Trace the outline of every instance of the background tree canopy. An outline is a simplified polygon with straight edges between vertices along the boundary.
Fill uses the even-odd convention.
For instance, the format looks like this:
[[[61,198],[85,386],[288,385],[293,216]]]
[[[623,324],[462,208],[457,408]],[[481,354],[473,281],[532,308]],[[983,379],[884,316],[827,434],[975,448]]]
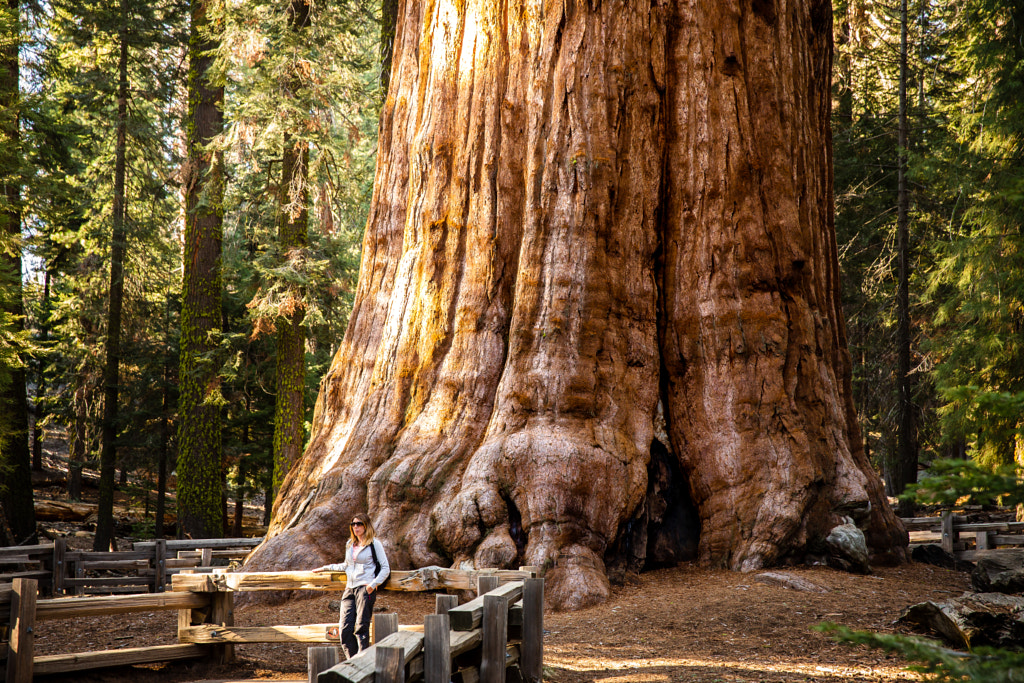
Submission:
[[[0,268],[0,414],[0,498],[18,541],[32,532],[30,505],[17,483],[29,467],[41,468],[43,440],[67,439],[70,495],[77,496],[82,468],[99,469],[105,424],[112,432],[110,486],[116,471],[156,479],[162,467],[173,473],[179,448],[179,402],[187,182],[191,7],[185,0],[98,2],[8,0],[0,10]],[[1008,0],[910,0],[903,15],[897,2],[835,0],[832,120],[836,228],[853,371],[853,393],[866,449],[880,473],[899,467],[898,362],[898,262],[907,259],[912,439],[924,465],[941,457],[969,458],[990,469],[1024,458],[1024,119],[1024,5]],[[342,0],[307,5],[286,0],[241,2],[207,2],[206,49],[208,84],[223,88],[223,127],[202,149],[222,156],[223,194],[215,210],[222,221],[219,321],[206,335],[201,363],[219,379],[215,395],[206,397],[220,412],[221,465],[209,483],[225,500],[262,495],[269,514],[285,436],[307,443],[315,396],[347,326],[373,186],[379,118],[390,66],[395,4]],[[293,323],[301,329],[298,421],[286,422],[275,402],[281,391],[282,329]],[[901,165],[906,174],[907,242],[897,239]],[[306,236],[297,242],[281,227],[304,214]],[[906,133],[901,155],[899,91],[906,88]],[[898,477],[886,476],[891,495],[903,489]],[[110,375],[110,349],[115,349],[118,373]],[[116,340],[110,313],[120,311]]]

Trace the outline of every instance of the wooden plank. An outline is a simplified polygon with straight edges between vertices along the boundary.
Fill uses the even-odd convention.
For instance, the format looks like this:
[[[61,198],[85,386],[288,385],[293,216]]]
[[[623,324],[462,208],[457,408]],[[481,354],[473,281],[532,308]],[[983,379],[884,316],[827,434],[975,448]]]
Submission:
[[[476,666],[467,666],[454,673],[452,679],[453,683],[480,683],[480,669]],[[518,644],[508,645],[506,652],[506,668],[513,666],[519,663],[520,659],[520,648]]]
[[[179,642],[208,645],[266,643],[328,643],[332,642],[326,635],[327,629],[338,624],[334,623],[299,625],[259,626],[246,627],[238,626],[229,627],[206,623],[178,629]]]
[[[988,531],[975,531],[976,543],[975,545],[977,550],[986,550],[990,547],[989,543],[989,539],[990,535]]]
[[[419,592],[430,590],[458,590],[463,591],[476,590],[477,586],[476,577],[482,574],[498,576],[499,584],[525,580],[530,577],[530,572],[511,570],[490,570],[478,571],[456,570],[437,567],[427,567],[411,571],[393,571],[385,588],[389,590]]]
[[[0,564],[38,564],[42,562],[42,559],[37,557],[33,558],[27,554],[22,555],[16,555],[10,556],[0,559]]]
[[[477,596],[483,595],[497,588],[499,583],[497,576],[485,574],[482,574],[477,577]]]
[[[483,632],[482,652],[480,670],[480,677],[481,683],[504,683],[505,673],[505,654],[508,643],[507,638],[508,598],[491,592],[482,596],[483,602],[482,626]]]
[[[470,630],[477,627],[481,624],[483,616],[484,598],[487,596],[481,596],[471,601],[450,610],[451,624],[453,630]],[[517,601],[522,597],[523,584],[521,581],[503,585],[487,595],[504,597],[509,603]]]
[[[200,550],[206,548],[219,549],[228,548],[253,548],[262,543],[263,538],[229,538],[227,539],[174,539],[166,541],[168,551],[175,553],[180,550]],[[139,550],[150,551],[155,545],[155,541],[133,542],[133,550]]]
[[[397,613],[381,613],[379,614],[374,614],[372,623],[373,635],[372,642],[375,643],[386,638],[386,637],[399,630],[398,616]]]
[[[54,541],[54,546],[52,558],[52,572],[51,593],[54,595],[62,595],[64,591],[64,581],[66,573],[66,558],[67,546],[65,538],[56,538]]]
[[[132,560],[149,562],[152,557],[152,552],[130,551],[104,552],[102,551],[70,551],[66,556],[69,561],[82,562],[94,562],[127,561]]]
[[[3,580],[13,582],[20,579],[30,579],[40,581],[47,581],[51,576],[51,572],[47,570],[37,570],[31,571],[11,572],[0,574]]]
[[[941,534],[942,532],[941,545],[942,549],[949,553],[953,553],[955,549],[954,546],[958,539],[958,535],[954,530],[954,515],[947,512],[942,515],[941,522]]]
[[[16,579],[13,583],[13,592],[11,606],[11,625],[7,650],[8,654],[6,662],[6,683],[31,683],[33,677],[34,631],[38,590],[38,581],[31,579]]]
[[[166,591],[167,577],[167,553],[166,540],[162,539],[158,539],[155,543],[154,548],[153,569],[155,574],[152,586],[153,592],[158,593],[162,593]]]
[[[39,545],[0,547],[0,560],[12,556],[18,556],[27,555],[34,558],[43,559],[52,556],[53,548],[53,543]]]
[[[372,683],[376,664],[376,648],[381,647],[397,647],[403,650],[405,664],[410,664],[411,660],[422,652],[424,637],[422,633],[401,630],[387,638],[363,651],[354,657],[333,667],[322,673],[318,678],[319,683]]]
[[[34,675],[47,675],[91,669],[125,665],[160,662],[205,657],[208,651],[206,647],[188,644],[184,645],[172,645],[131,648],[71,654],[42,656],[35,659],[33,669]]]
[[[214,549],[211,554],[213,559],[242,559],[252,551],[247,548],[245,549]],[[177,559],[201,559],[203,551],[199,550],[179,550],[177,553]]]
[[[979,551],[975,550],[968,550],[954,553],[955,558],[968,561],[976,561],[984,557],[1005,557],[1008,555],[1021,555],[1024,551],[1018,549],[1005,548],[1001,549],[992,549]]]
[[[39,621],[136,612],[182,609],[198,609],[208,606],[210,599],[208,595],[187,593],[166,593],[164,594],[135,594],[131,595],[54,599],[40,600],[37,605],[36,612]]]
[[[177,574],[172,577],[172,591],[183,591],[214,592],[221,591],[303,590],[328,590],[339,591],[344,590],[346,582],[345,572],[323,572],[297,571],[293,572],[228,573],[218,574]]]
[[[405,668],[404,653],[402,648],[394,647],[378,646],[375,653],[375,683],[405,683]]]
[[[451,634],[449,618],[447,614],[438,614],[424,616],[424,673],[425,683],[450,683],[451,677]]]
[[[1003,532],[1007,533],[1024,532],[1024,522],[985,522],[981,523],[955,524],[957,530],[966,532],[981,531]]]
[[[307,651],[307,677],[308,683],[317,683],[317,678],[320,673],[336,665],[341,659],[339,649],[335,646],[320,646],[316,647],[309,647]]]
[[[209,622],[214,626],[227,627],[234,627],[233,610],[234,594],[230,592],[223,592],[211,595],[211,606]],[[234,660],[234,646],[230,644],[216,646],[211,656],[213,660],[219,663],[227,663]]]
[[[340,591],[344,589],[346,580],[344,572],[312,572],[304,571],[282,572],[238,572],[214,571],[209,583],[198,575],[172,577],[172,591],[218,591],[305,590],[321,590]],[[411,572],[394,570],[392,577],[384,588],[388,590],[407,591],[418,591],[444,589],[473,590],[476,584],[469,581],[481,573],[437,568],[427,568]],[[529,577],[529,572],[509,571],[484,572],[496,575],[502,585]],[[428,575],[433,577],[428,581],[423,578]],[[411,579],[414,574],[419,578]]]
[[[1003,545],[1024,545],[1024,536],[1015,535],[993,534],[991,537],[991,544],[996,546]]]
[[[458,606],[458,595],[437,594],[435,597],[435,614],[447,614],[450,609]]]
[[[139,560],[117,560],[83,561],[81,565],[84,571],[136,571],[150,569],[150,563],[148,559],[141,559]]]
[[[66,579],[65,584],[68,586],[92,586],[96,587],[109,586],[148,586],[151,582],[149,578],[136,576],[116,576],[114,577],[85,577],[70,579]]]
[[[543,617],[544,595],[544,579],[532,578],[524,582],[522,605],[522,618],[521,671],[525,683],[541,683],[543,676]]]

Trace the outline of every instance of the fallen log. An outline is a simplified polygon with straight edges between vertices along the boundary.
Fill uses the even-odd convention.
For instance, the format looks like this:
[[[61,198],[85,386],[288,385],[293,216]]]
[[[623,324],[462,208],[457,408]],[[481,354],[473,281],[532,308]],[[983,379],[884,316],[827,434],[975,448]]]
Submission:
[[[904,612],[897,621],[938,635],[956,648],[971,648],[981,645],[1010,648],[1024,646],[1024,598],[996,593],[975,593],[937,603],[930,601],[913,605]]]
[[[61,521],[65,522],[86,520],[97,513],[98,506],[93,504],[48,500],[35,500],[34,505],[36,519],[42,521]]]

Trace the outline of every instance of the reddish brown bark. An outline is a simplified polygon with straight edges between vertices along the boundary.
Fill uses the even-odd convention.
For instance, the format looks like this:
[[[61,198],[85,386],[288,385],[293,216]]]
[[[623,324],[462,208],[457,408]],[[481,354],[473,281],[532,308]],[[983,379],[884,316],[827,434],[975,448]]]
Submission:
[[[320,392],[309,448],[284,483],[268,540],[249,562],[250,567],[309,567],[336,557],[350,513],[368,508],[399,566],[472,562],[479,566],[548,565],[548,594],[555,605],[574,608],[607,594],[606,564],[644,556],[646,535],[635,530],[665,512],[647,468],[678,469],[700,517],[700,559],[741,569],[755,568],[812,551],[845,513],[861,519],[876,550],[901,554],[906,539],[860,449],[849,384],[850,369],[838,299],[828,128],[831,23],[828,3],[757,2],[733,4],[671,2],[451,4],[402,2],[391,88],[382,119],[378,168],[357,296],[348,331]]]

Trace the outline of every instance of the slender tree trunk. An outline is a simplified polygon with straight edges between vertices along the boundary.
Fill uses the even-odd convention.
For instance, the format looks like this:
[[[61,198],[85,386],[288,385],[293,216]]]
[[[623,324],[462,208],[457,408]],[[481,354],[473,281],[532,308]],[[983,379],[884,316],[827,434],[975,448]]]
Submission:
[[[88,442],[87,435],[88,387],[85,379],[78,375],[75,379],[74,397],[72,401],[73,421],[72,434],[70,434],[68,476],[68,495],[70,500],[79,501],[82,497],[82,474]]]
[[[7,0],[1,10],[5,16],[2,51],[0,55],[0,189],[2,193],[0,208],[0,229],[11,243],[10,251],[3,250],[0,267],[11,282],[4,284],[5,291],[0,302],[6,312],[14,316],[18,327],[23,326],[24,310],[22,288],[21,230],[21,187],[22,167],[19,123],[20,113],[20,77],[19,58],[20,36],[20,3],[16,0]],[[6,514],[6,521],[16,544],[35,539],[36,529],[31,478],[31,459],[28,442],[28,413],[25,369],[20,367],[11,369],[8,381],[0,387],[0,507]]]
[[[120,345],[124,283],[124,266],[127,249],[127,234],[125,222],[125,188],[128,102],[128,13],[125,0],[121,0],[120,14],[117,111],[114,179],[107,330],[103,384],[104,403],[101,438],[100,475],[96,533],[93,548],[97,551],[109,550],[113,539],[113,509],[117,452]]]
[[[157,477],[157,497],[155,509],[155,530],[157,538],[163,538],[166,510],[167,476],[171,433],[170,420],[174,406],[172,405],[171,388],[173,370],[171,340],[170,302],[169,297],[165,303],[165,346],[161,394],[162,392],[160,431],[160,446],[158,454]]]
[[[43,414],[46,394],[46,368],[41,358],[38,365],[37,384],[32,439],[32,469],[40,472],[43,468],[42,461],[42,448],[44,437],[41,425],[44,420]],[[44,285],[43,298],[41,306],[42,313],[39,325],[40,329],[40,342],[44,345],[49,341],[50,286],[51,278],[48,268],[44,275]]]
[[[471,563],[478,567],[548,566],[548,596],[554,606],[579,607],[609,594],[605,566],[638,549],[622,541],[640,523],[663,526],[648,486],[667,459],[678,471],[672,494],[699,514],[699,539],[690,537],[703,563],[745,570],[805,557],[847,516],[857,520],[878,557],[900,558],[908,540],[862,450],[850,387],[851,367],[840,306],[832,197],[830,118],[831,10],[829,2],[794,0],[740,4],[663,0],[548,5],[402,0],[391,86],[382,117],[377,172],[357,292],[348,330],[321,388],[308,449],[283,482],[267,540],[246,565],[251,569],[313,566],[335,560],[349,514],[368,509],[396,567]]]
[[[898,139],[898,205],[897,228],[898,270],[897,314],[897,423],[898,427],[895,483],[894,495],[902,494],[908,484],[917,482],[918,450],[911,370],[911,343],[909,297],[909,196],[906,179],[908,139],[907,93],[908,71],[908,0],[901,0],[901,30]],[[914,507],[912,503],[900,501],[899,510],[900,516],[912,516]]]
[[[275,495],[284,478],[301,455],[304,439],[305,350],[304,309],[300,301],[295,301],[291,310],[286,311],[277,319],[276,374],[276,391],[274,433],[274,462],[273,483]],[[287,133],[284,138],[281,180],[278,201],[278,247],[287,259],[308,246],[308,171],[309,151],[307,143],[295,140]],[[294,32],[302,32],[310,23],[310,6],[305,0],[294,0],[289,6],[289,24]],[[297,78],[291,78],[289,90],[293,93],[301,86]]]
[[[217,346],[214,336],[219,332],[222,318],[222,286],[221,264],[223,179],[221,152],[211,152],[205,148],[222,130],[223,118],[220,106],[223,101],[224,88],[210,84],[208,74],[213,59],[207,53],[217,45],[217,38],[206,34],[212,27],[207,13],[211,0],[193,0],[190,44],[187,190],[181,339],[178,458],[178,501],[179,533],[194,538],[220,537],[223,527],[222,482],[222,403]]]

